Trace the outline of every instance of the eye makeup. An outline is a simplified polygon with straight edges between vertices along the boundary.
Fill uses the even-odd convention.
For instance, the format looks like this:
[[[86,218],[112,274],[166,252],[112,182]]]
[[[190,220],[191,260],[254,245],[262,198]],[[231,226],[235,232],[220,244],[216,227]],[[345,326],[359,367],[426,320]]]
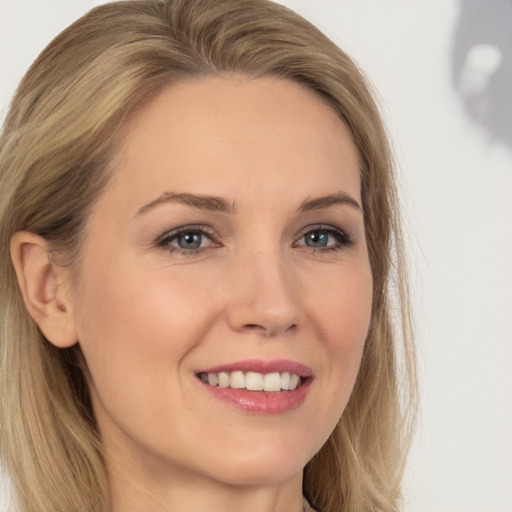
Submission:
[[[197,224],[181,226],[166,232],[157,239],[156,246],[170,253],[185,257],[197,255],[207,250],[219,248],[223,246],[216,231],[208,226]],[[353,240],[345,231],[332,225],[319,224],[308,226],[302,230],[302,235],[292,242],[291,247],[303,250],[312,250],[315,254],[319,252],[324,253],[341,251],[353,245]]]
[[[174,229],[165,233],[157,240],[156,245],[161,248],[172,254],[176,253],[182,256],[192,256],[200,253],[208,249],[217,248],[222,247],[215,232],[212,228],[204,225],[185,225]]]

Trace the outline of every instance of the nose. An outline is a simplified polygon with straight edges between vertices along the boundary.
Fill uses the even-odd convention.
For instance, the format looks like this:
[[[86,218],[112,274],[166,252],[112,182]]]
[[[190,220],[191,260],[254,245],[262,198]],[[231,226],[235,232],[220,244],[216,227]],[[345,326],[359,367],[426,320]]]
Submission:
[[[253,254],[251,258],[241,258],[231,273],[229,280],[231,300],[228,309],[228,321],[231,328],[238,332],[254,333],[267,337],[276,337],[288,334],[296,330],[299,325],[299,306],[297,290],[297,284],[292,271],[280,255],[268,251]]]

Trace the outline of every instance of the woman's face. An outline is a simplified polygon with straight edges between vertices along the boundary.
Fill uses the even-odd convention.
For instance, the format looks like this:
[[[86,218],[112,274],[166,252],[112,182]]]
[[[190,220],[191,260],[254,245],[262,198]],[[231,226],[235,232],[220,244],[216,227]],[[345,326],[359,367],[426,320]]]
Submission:
[[[73,311],[78,338],[88,366],[94,410],[109,457],[147,475],[210,479],[231,484],[273,483],[296,477],[329,436],[345,408],[357,374],[370,319],[372,282],[364,231],[357,153],[348,131],[331,108],[311,92],[290,81],[269,78],[253,79],[211,78],[170,87],[130,120],[112,179],[96,205],[89,221]]]

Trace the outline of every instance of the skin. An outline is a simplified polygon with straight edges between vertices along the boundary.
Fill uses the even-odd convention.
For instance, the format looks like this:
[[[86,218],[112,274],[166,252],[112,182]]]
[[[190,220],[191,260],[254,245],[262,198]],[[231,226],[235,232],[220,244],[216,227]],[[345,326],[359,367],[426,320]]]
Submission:
[[[293,82],[271,78],[217,77],[169,87],[128,122],[113,178],[97,203],[88,222],[78,288],[60,285],[59,298],[73,327],[67,343],[60,336],[60,346],[79,341],[87,363],[94,408],[106,450],[115,512],[164,511],[301,511],[302,468],[326,441],[344,410],[355,381],[370,320],[372,281],[365,239],[357,152],[347,129],[332,109],[313,93]],[[288,359],[310,366],[313,376],[308,396],[302,406],[282,414],[269,415],[246,412],[211,397],[195,374],[200,369],[252,358],[267,360]],[[232,208],[228,211],[211,211],[174,201],[158,201],[171,192],[222,197]],[[179,249],[177,238],[163,236],[179,226],[208,226],[199,250]],[[305,201],[340,193],[352,199],[301,212]],[[327,243],[322,247],[311,247],[304,235],[313,231]]]

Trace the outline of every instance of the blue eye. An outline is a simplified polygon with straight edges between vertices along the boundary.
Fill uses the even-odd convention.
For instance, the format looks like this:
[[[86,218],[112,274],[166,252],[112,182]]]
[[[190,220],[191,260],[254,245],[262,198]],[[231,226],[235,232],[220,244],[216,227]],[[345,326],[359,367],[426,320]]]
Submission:
[[[305,245],[312,247],[325,247],[329,245],[329,239],[330,235],[328,233],[317,231],[309,231],[304,237],[305,241]]]
[[[203,235],[200,233],[185,233],[175,238],[177,244],[180,248],[185,249],[196,249],[201,247],[202,243]]]
[[[352,242],[346,233],[336,228],[328,226],[330,227],[320,227],[307,231],[296,243],[297,246],[304,246],[315,249],[324,250],[339,250],[349,246]]]
[[[178,251],[185,255],[195,254],[214,245],[213,235],[208,232],[207,231],[206,227],[200,226],[197,227],[193,226],[185,226],[164,234],[157,243],[157,245],[171,252]]]

